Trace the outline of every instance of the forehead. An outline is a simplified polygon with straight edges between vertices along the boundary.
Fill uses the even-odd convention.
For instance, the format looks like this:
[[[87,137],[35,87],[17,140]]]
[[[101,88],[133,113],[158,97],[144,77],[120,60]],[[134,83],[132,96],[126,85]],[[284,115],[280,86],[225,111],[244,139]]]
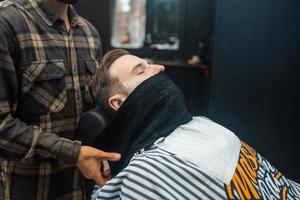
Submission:
[[[121,57],[114,61],[109,70],[110,75],[119,77],[119,76],[123,74],[125,75],[130,73],[133,67],[137,65],[143,61],[144,60],[136,56],[132,55],[123,55],[125,56],[121,56]]]

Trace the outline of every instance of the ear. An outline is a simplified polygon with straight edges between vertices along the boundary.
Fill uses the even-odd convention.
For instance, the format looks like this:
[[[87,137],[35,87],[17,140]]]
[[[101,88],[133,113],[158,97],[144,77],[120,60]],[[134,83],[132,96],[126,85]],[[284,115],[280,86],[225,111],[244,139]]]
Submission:
[[[108,102],[109,102],[110,107],[116,111],[118,110],[125,100],[127,98],[124,95],[120,94],[116,94],[109,98]]]

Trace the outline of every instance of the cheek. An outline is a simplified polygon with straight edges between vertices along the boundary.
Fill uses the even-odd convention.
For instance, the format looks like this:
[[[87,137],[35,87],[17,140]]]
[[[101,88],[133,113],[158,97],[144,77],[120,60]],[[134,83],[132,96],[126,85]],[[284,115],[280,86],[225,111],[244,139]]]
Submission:
[[[129,80],[131,81],[127,81],[123,83],[124,86],[126,90],[130,93],[138,86],[141,82],[134,80],[136,81],[132,80]]]
[[[130,93],[139,85],[144,81],[150,77],[152,76],[140,76],[142,77],[137,77],[133,79],[127,81],[123,83],[123,84],[127,91],[131,92]]]

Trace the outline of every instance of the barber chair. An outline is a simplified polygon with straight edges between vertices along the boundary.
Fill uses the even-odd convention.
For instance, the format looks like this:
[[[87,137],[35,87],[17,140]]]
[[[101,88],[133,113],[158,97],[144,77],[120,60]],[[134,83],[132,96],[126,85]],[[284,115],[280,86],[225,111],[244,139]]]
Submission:
[[[109,120],[109,118],[107,114],[102,111],[99,107],[97,107],[93,109],[86,112],[81,115],[78,126],[77,135],[76,139],[81,141],[83,146],[84,145],[93,145],[93,141],[95,140],[97,136],[99,136],[107,124]],[[96,185],[95,181],[87,179],[84,179],[84,180],[86,187],[86,198],[90,200],[90,194],[92,193],[95,183]]]
[[[92,145],[96,137],[99,136],[107,124],[109,120],[109,116],[98,107],[95,108],[86,112],[82,114],[79,121],[78,130],[78,136],[76,139],[81,141],[83,145]]]

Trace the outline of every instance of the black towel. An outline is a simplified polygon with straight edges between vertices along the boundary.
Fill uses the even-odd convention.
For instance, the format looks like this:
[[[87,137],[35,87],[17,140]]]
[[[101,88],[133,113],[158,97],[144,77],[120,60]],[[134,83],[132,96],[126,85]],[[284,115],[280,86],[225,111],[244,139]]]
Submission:
[[[187,110],[183,95],[180,89],[164,74],[158,74],[148,79],[141,84],[129,95],[112,120],[100,135],[96,139],[93,146],[106,151],[120,152],[122,156],[121,161],[109,163],[111,166],[112,176],[114,176],[124,168],[135,153],[140,149],[149,147],[157,140],[162,137],[166,137],[179,126],[188,122],[192,119],[192,117]]]

